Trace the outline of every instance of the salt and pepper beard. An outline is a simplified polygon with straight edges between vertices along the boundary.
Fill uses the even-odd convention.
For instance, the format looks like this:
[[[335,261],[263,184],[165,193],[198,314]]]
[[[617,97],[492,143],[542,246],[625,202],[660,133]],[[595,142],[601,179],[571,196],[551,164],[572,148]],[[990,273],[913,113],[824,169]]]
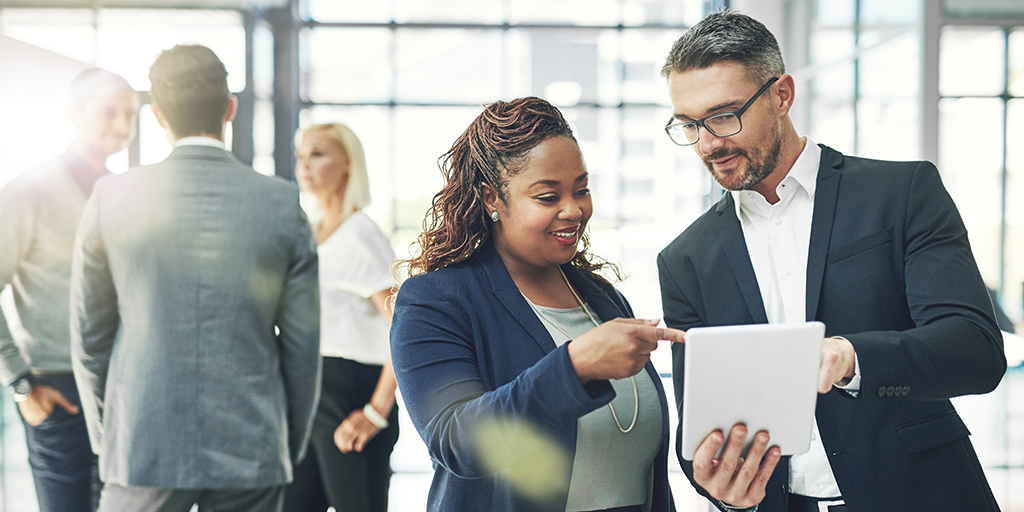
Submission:
[[[756,185],[773,172],[778,164],[782,141],[781,132],[777,125],[773,131],[774,136],[771,144],[767,151],[757,148],[748,150],[740,148],[730,149],[722,148],[708,155],[702,155],[701,157],[706,167],[721,187],[730,190],[747,190]],[[745,157],[747,161],[746,175],[739,187],[733,188],[726,187],[721,178],[714,170],[711,160],[737,155]]]

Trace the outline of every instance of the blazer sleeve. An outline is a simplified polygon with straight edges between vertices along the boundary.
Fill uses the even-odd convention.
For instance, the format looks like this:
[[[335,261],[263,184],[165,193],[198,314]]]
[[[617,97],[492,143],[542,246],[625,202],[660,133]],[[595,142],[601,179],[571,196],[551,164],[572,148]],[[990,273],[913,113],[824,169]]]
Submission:
[[[952,199],[943,186],[937,169],[930,162],[921,162],[913,173],[910,183],[907,212],[904,224],[904,269],[906,302],[916,327],[902,332],[882,331],[843,334],[854,346],[862,369],[860,398],[877,399],[886,394],[875,390],[892,386],[903,386],[903,399],[925,400],[942,399],[966,394],[987,393],[994,389],[1004,374],[1006,366],[1002,337],[994,318],[994,310],[971,250],[966,229]]]
[[[678,262],[675,267],[669,265],[663,252],[657,258],[664,319],[668,327],[684,330],[694,327],[702,326],[701,313],[696,309],[699,305],[692,302],[688,295],[698,295],[700,290],[691,290],[687,288],[697,286],[696,271],[688,258]]]
[[[509,382],[489,390],[486,384],[493,376],[485,376],[477,352],[487,350],[487,344],[524,342],[516,333],[502,332],[488,319],[474,320],[473,304],[480,304],[484,290],[454,291],[449,287],[435,284],[435,279],[411,278],[399,290],[391,335],[392,357],[398,381],[406,407],[433,460],[455,475],[464,478],[478,478],[507,469],[526,457],[549,451],[552,460],[571,464],[571,452],[559,451],[555,431],[575,426],[578,418],[610,402],[615,394],[608,381],[593,381],[585,386],[581,385],[570,360],[566,344],[550,352]],[[559,453],[568,457],[559,459]]]
[[[101,190],[99,186],[87,203],[77,231],[73,255],[70,292],[70,330],[72,365],[93,451],[99,453],[102,431],[103,411],[106,380],[117,333],[121,324],[118,305],[118,298],[110,269],[100,227],[100,214]]]
[[[304,457],[310,437],[313,420],[318,403],[321,383],[320,334],[320,303],[318,276],[318,258],[312,230],[304,215],[299,211],[295,216],[294,254],[286,275],[276,322],[279,332],[277,337],[287,406],[288,441],[292,461],[296,462]]]
[[[687,286],[696,286],[697,279],[688,278],[686,274],[696,272],[688,260],[677,261],[677,267],[670,266],[663,252],[657,258],[664,319],[668,327],[686,330],[703,325],[695,305],[687,295]],[[685,346],[681,344],[672,344],[672,364],[673,388],[678,418],[682,418],[682,399],[684,392]],[[682,424],[680,420],[677,424],[675,453],[682,469],[696,491],[711,502],[718,503],[709,493],[694,480],[692,461],[685,460],[681,455]]]

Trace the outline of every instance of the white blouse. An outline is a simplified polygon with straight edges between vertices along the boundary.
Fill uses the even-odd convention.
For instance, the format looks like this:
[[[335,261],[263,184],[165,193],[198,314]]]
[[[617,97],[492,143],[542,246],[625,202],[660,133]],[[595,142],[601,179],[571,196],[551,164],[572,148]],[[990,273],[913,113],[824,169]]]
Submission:
[[[396,285],[391,273],[391,266],[396,257],[389,241],[374,221],[362,212],[355,212],[318,246],[321,305],[321,354],[326,357],[341,357],[365,364],[383,365],[389,357],[389,329],[386,321],[369,299],[373,295]]]

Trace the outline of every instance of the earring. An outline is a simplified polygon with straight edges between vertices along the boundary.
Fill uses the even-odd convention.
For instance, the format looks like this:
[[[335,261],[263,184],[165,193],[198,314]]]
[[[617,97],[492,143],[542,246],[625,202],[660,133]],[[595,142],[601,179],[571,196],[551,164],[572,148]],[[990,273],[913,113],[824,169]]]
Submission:
[[[490,217],[493,222],[497,222],[499,218],[499,213],[496,211],[494,211],[490,216]]]

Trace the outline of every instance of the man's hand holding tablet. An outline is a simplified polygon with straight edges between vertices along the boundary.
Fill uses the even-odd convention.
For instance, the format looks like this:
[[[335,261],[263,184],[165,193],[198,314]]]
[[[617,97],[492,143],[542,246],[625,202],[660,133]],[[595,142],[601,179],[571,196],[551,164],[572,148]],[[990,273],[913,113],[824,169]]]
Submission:
[[[694,480],[710,494],[729,508],[745,509],[757,505],[765,497],[765,489],[770,477],[781,457],[781,449],[777,446],[767,447],[771,437],[764,431],[757,432],[745,458],[741,454],[746,443],[747,429],[744,424],[737,424],[732,427],[728,442],[721,457],[715,458],[725,441],[722,431],[717,430],[708,435],[698,447],[694,455],[693,464]]]

